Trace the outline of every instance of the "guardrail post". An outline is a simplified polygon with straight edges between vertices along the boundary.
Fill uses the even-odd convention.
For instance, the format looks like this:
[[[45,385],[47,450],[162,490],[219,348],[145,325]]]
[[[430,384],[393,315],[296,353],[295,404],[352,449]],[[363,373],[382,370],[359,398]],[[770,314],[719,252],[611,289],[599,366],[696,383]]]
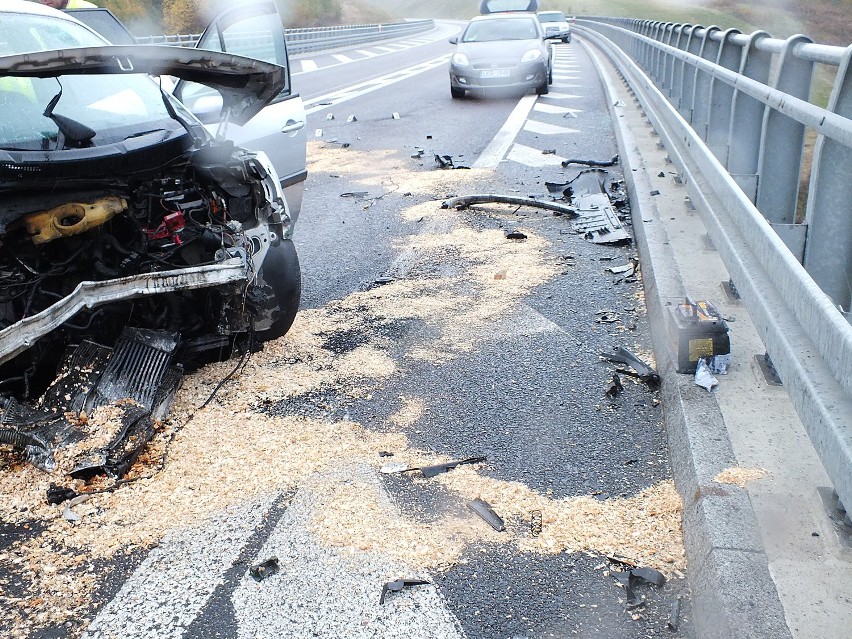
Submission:
[[[804,261],[805,268],[826,294],[845,311],[846,317],[852,321],[852,236],[852,182],[849,175],[852,164],[852,149],[820,134],[815,147],[806,218],[808,230]],[[846,50],[838,71],[827,110],[852,120],[852,44]]]
[[[763,146],[758,171],[759,178],[756,206],[772,224],[794,225],[796,221],[797,202],[804,147],[805,126],[770,107],[766,107],[763,124],[762,137]],[[808,101],[810,94],[814,63],[795,56],[795,49],[798,45],[813,42],[810,38],[800,35],[791,37],[786,41],[780,56],[772,86],[787,94]],[[795,246],[790,249],[802,260],[802,251],[795,251]],[[779,234],[789,244],[783,230],[778,228]]]
[[[705,141],[710,149],[723,165],[727,165],[728,160],[729,140],[734,94],[734,88],[720,80],[712,78],[710,90],[709,111],[707,120]],[[722,36],[716,63],[722,67],[734,72],[738,71],[742,55],[740,47],[732,42],[732,36],[741,34],[738,29],[728,29]]]
[[[654,66],[652,70],[653,76],[659,88],[664,92],[668,92],[668,57],[666,53],[660,49],[656,49],[656,53]],[[671,44],[671,39],[673,31],[673,23],[669,22],[663,24],[659,34],[658,41],[665,44]]]
[[[670,95],[673,104],[678,110],[682,101],[683,91],[683,78],[685,70],[685,61],[675,58],[672,62],[671,72]],[[686,50],[688,45],[689,37],[689,32],[693,29],[693,25],[687,24],[682,24],[677,30],[677,37],[674,42],[673,45],[680,50]]]
[[[702,139],[706,142],[707,126],[709,119],[712,82],[712,76],[696,68],[694,72],[694,77],[692,103],[693,107],[691,120],[693,127]],[[722,30],[716,26],[710,26],[705,29],[700,48],[700,57],[716,64],[720,51],[720,42],[713,36]]]
[[[684,61],[681,65],[688,65],[683,67],[680,93],[681,97],[678,109],[684,118],[691,123],[692,119],[695,78],[695,71]],[[697,31],[704,28],[699,25],[695,25],[690,29],[687,37],[685,50],[699,57],[703,41],[697,36]]]
[[[740,187],[753,204],[757,200],[758,172],[760,158],[762,126],[766,106],[758,100],[738,90],[734,91],[729,137],[730,149],[726,167]],[[749,35],[749,40],[742,53],[739,74],[763,84],[768,84],[772,61],[772,54],[764,51],[757,47],[760,41],[771,36],[766,31],[756,31]]]

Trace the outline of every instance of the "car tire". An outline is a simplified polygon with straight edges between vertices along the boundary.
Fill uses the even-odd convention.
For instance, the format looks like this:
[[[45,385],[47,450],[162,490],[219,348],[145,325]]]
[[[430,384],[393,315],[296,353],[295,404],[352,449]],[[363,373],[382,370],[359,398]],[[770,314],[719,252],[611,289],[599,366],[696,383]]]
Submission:
[[[570,36],[566,38],[563,38],[562,42],[566,44],[571,42],[571,38]]]
[[[453,87],[451,85],[451,95],[453,99],[464,99],[466,91],[464,89]]]
[[[553,84],[553,69],[551,68],[548,73],[548,84],[551,85]]]
[[[272,289],[280,314],[268,329],[255,333],[261,342],[276,339],[286,334],[294,322],[299,306],[301,294],[301,271],[297,252],[292,240],[282,240],[278,246],[270,248],[262,265],[258,272],[257,278]]]
[[[545,82],[541,85],[536,88],[536,93],[539,95],[545,95],[549,93],[550,88],[548,83],[546,79]]]

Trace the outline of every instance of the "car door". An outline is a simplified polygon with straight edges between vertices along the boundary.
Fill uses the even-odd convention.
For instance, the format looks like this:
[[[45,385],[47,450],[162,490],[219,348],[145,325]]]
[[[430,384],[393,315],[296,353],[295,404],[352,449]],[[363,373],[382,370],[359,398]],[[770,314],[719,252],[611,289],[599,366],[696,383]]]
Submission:
[[[301,97],[291,92],[290,69],[282,21],[274,0],[263,0],[247,4],[242,3],[219,14],[203,33],[197,45],[198,48],[240,55],[278,64],[287,69],[287,84],[276,99],[245,125],[228,124],[225,137],[242,147],[265,152],[270,159],[280,178],[294,222],[300,211],[306,176],[306,115]],[[175,95],[215,134],[219,126],[219,114],[221,110],[221,97],[206,86],[182,80],[175,89]]]

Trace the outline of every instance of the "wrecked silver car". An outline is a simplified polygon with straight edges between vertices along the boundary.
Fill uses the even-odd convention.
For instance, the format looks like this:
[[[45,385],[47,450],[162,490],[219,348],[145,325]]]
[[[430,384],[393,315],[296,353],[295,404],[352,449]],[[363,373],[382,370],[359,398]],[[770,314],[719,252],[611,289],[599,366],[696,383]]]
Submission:
[[[218,52],[150,46],[105,46],[102,39],[79,23],[42,16],[3,12],[0,27],[0,389],[4,410],[0,427],[0,442],[27,451],[29,460],[49,471],[55,442],[84,438],[86,418],[103,405],[119,406],[111,435],[98,450],[80,451],[74,470],[80,478],[99,471],[121,476],[153,433],[153,420],[164,416],[184,367],[229,356],[241,335],[266,340],[286,334],[296,315],[300,294],[300,269],[291,237],[293,224],[277,173],[265,154],[242,150],[224,138],[228,124],[243,125],[287,86],[287,70],[276,64]],[[221,121],[215,137],[153,78],[166,75],[211,87],[222,96]],[[26,26],[15,22],[21,15],[29,20]]]

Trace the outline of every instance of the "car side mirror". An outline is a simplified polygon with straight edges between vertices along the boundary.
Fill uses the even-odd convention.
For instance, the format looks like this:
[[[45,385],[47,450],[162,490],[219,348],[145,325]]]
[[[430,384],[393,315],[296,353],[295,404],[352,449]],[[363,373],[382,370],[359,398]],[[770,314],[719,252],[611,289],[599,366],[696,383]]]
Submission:
[[[221,118],[221,113],[223,106],[223,99],[218,93],[214,95],[203,95],[192,101],[191,104],[186,105],[190,112],[204,124],[208,124],[218,122]]]
[[[453,37],[449,38],[449,43],[454,45],[458,44],[459,39],[458,38],[457,36],[451,36]]]

